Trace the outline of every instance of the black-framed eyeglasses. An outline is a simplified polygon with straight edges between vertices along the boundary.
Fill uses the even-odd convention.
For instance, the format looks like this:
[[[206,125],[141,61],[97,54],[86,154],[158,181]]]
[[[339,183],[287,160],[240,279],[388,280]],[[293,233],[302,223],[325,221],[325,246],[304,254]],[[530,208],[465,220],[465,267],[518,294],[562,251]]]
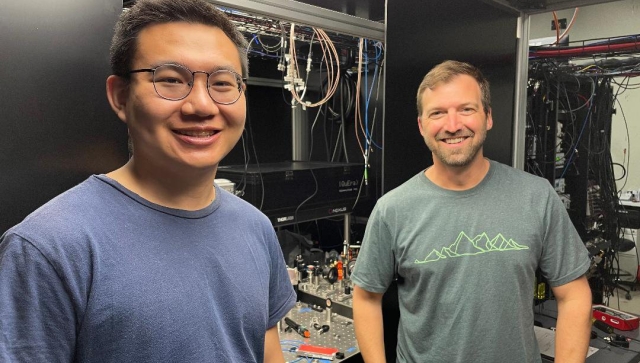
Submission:
[[[153,73],[153,82],[156,93],[164,99],[176,101],[186,98],[190,93],[194,84],[194,78],[196,73],[202,73],[207,75],[207,86],[208,92],[213,101],[218,104],[227,105],[235,103],[240,97],[243,91],[243,83],[247,81],[237,73],[230,70],[218,70],[210,73],[203,71],[192,71],[186,67],[174,64],[164,64],[154,68],[138,69],[128,72],[133,73],[149,72]]]

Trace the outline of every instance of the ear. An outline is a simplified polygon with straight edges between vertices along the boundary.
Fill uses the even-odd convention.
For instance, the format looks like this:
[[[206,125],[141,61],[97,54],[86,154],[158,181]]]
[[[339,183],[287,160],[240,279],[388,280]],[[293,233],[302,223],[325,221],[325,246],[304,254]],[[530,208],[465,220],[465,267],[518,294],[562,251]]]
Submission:
[[[126,104],[128,100],[129,90],[129,84],[126,80],[119,76],[111,75],[107,78],[106,85],[107,97],[112,109],[113,109],[116,114],[123,122],[127,123],[126,114]]]
[[[490,130],[493,126],[492,113],[490,108],[487,113],[486,128],[486,130]]]

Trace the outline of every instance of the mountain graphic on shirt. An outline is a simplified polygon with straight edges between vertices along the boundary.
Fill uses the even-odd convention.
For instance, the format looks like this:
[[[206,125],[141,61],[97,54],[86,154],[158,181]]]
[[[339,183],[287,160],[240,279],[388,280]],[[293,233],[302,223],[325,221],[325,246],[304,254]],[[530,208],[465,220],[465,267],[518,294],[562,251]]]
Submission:
[[[442,259],[467,256],[471,256],[493,252],[501,252],[530,249],[529,247],[519,244],[512,239],[507,239],[500,233],[491,239],[485,232],[472,238],[463,232],[460,232],[455,242],[448,246],[443,247],[440,250],[434,249],[428,254],[424,260],[415,259],[415,264],[423,264],[437,261]]]

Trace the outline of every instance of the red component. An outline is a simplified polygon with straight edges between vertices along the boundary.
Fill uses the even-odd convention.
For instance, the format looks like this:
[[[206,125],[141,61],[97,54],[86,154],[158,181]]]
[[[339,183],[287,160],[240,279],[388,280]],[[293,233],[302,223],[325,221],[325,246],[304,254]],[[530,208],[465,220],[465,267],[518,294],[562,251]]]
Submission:
[[[640,319],[639,317],[602,305],[593,305],[593,317],[618,330],[627,331],[637,329],[639,325]]]
[[[340,350],[334,348],[317,346],[313,345],[303,344],[298,347],[297,352],[298,356],[308,357],[313,358],[326,359],[333,360],[334,355]]]
[[[531,51],[529,56],[542,57],[557,57],[582,56],[599,53],[603,53],[617,51],[629,51],[638,49],[638,45],[637,41],[619,44],[588,45],[569,47],[564,49],[562,48],[551,49],[545,48],[538,50]]]

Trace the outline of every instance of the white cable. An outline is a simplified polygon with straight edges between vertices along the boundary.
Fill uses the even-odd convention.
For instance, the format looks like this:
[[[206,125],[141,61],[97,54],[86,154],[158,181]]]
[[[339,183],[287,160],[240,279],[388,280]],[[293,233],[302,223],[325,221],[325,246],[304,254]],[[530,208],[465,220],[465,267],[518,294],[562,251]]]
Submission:
[[[291,26],[289,39],[290,45],[289,52],[290,62],[295,62],[295,65],[291,65],[291,72],[287,74],[288,78],[285,78],[285,82],[290,83],[285,88],[289,90],[296,101],[307,107],[317,107],[327,102],[333,96],[336,91],[339,81],[340,74],[339,69],[339,57],[336,48],[331,40],[324,30],[317,28],[313,28],[315,37],[317,35],[318,43],[322,49],[327,71],[327,92],[324,98],[317,102],[313,103],[303,100],[304,92],[302,96],[298,93],[298,89],[306,89],[304,81],[298,76],[300,75],[297,62],[297,58],[295,46],[295,26],[292,22]]]

